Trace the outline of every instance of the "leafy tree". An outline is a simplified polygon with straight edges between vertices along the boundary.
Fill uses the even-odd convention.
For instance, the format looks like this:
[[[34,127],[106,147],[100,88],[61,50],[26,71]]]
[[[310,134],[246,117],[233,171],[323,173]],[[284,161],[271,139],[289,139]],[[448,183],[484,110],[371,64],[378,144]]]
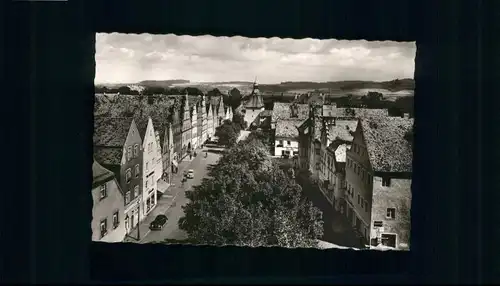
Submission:
[[[215,88],[213,89],[209,91],[208,91],[206,95],[209,100],[216,97],[223,96],[223,95],[218,88]]]
[[[103,86],[95,86],[95,93],[108,93],[109,91],[107,87]]]
[[[315,240],[322,235],[322,213],[307,200],[303,194],[301,187],[287,176],[283,172],[277,165],[273,163],[267,150],[261,142],[255,140],[236,145],[223,156],[212,172],[212,177],[203,181],[201,185],[194,187],[194,190],[186,192],[186,197],[191,201],[183,207],[185,216],[179,220],[179,227],[187,232],[189,239],[202,244],[220,245],[231,244],[243,246],[263,246],[308,247],[315,246]]]
[[[143,91],[142,90],[142,94],[146,95],[150,95],[165,94],[166,92],[167,91],[163,88],[159,86],[152,86],[148,87],[145,87]]]
[[[368,94],[367,95],[362,97],[361,99],[362,103],[368,107],[373,108],[379,107],[381,105],[383,98],[383,94],[378,92],[368,92]]]
[[[241,93],[237,88],[232,88],[229,93],[230,97],[230,102],[232,107],[235,108],[236,108],[241,105],[242,94]]]
[[[248,126],[247,127],[248,123],[244,120],[244,115],[237,111],[233,113],[233,115],[232,122],[238,126],[239,126],[240,130],[245,130]]]
[[[223,145],[230,147],[234,146],[236,143],[239,135],[240,129],[233,124],[230,120],[225,120],[222,125],[221,125],[216,128],[215,135],[219,138],[219,142]]]
[[[266,146],[268,146],[273,143],[272,142],[270,135],[268,133],[264,132],[261,130],[253,130],[255,131],[251,131],[251,132],[247,138],[247,141],[250,141],[255,139],[260,141]]]
[[[195,87],[187,87],[181,90],[181,94],[185,94],[188,93],[190,95],[203,95],[203,92],[199,89]]]
[[[118,88],[118,92],[121,94],[131,94],[131,89],[127,86],[121,86]]]

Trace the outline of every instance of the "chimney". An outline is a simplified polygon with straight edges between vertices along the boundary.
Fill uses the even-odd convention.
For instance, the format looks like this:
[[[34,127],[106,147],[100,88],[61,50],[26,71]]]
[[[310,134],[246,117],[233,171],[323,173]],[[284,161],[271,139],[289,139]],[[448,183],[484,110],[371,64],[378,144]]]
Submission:
[[[409,113],[404,113],[403,116],[403,118],[407,118],[406,119],[410,118]]]

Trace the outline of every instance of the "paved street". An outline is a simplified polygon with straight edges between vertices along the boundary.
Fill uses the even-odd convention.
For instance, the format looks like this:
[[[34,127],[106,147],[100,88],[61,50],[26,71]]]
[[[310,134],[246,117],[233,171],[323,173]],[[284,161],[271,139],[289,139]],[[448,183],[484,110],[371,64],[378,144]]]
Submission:
[[[185,233],[178,228],[178,221],[183,215],[182,206],[186,204],[188,200],[185,196],[185,191],[190,190],[192,186],[199,185],[203,178],[207,176],[207,166],[210,165],[215,164],[221,155],[221,154],[214,152],[208,152],[207,158],[205,158],[205,152],[200,150],[199,149],[198,154],[191,162],[181,162],[179,166],[179,173],[172,180],[173,185],[168,189],[172,196],[170,199],[166,198],[162,198],[167,204],[169,199],[172,205],[164,210],[168,218],[168,221],[161,231],[149,231],[144,235],[139,243],[148,243],[158,241],[162,241],[167,238],[170,239],[183,239],[187,238]],[[187,170],[192,168],[194,171],[194,179],[188,179],[183,186],[181,182],[183,170]],[[155,216],[151,216],[149,221],[153,220]]]
[[[343,215],[336,211],[323,195],[319,189],[303,189],[306,195],[313,203],[318,208],[323,211],[324,231],[322,240],[342,246],[360,248],[364,246],[360,244],[359,240]]]

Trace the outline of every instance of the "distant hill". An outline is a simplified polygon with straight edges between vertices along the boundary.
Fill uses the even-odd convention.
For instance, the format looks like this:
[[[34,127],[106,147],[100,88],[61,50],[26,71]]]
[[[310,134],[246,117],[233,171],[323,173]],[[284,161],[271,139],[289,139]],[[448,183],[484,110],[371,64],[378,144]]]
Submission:
[[[326,91],[330,89],[333,91],[342,91],[346,92],[351,90],[366,89],[384,89],[395,92],[405,90],[414,90],[414,79],[396,79],[396,80],[380,82],[368,81],[348,81],[326,82],[283,82],[279,84],[263,84],[259,85],[260,90],[264,92],[289,92],[297,90],[315,90]]]
[[[325,82],[282,82],[278,84],[259,84],[260,91],[264,94],[273,94],[284,93],[301,94],[316,91],[328,93],[335,95],[343,95],[351,93],[365,92],[365,89],[384,90],[393,93],[397,93],[401,91],[413,91],[415,87],[414,80],[406,78],[407,79],[397,79],[390,81],[377,82],[373,81],[347,81]],[[180,79],[175,79],[171,80],[147,80],[132,84],[104,84],[95,86],[104,86],[111,88],[122,86],[128,86],[135,90],[139,90],[143,87],[179,88],[194,87],[206,92],[215,88],[219,89],[222,93],[227,94],[233,88],[237,88],[243,94],[247,94],[251,92],[253,82],[247,81],[208,82],[192,82],[188,80]]]
[[[188,84],[191,82],[188,80],[179,79],[175,79],[173,80],[147,80],[138,82],[137,85],[139,85],[147,87],[158,87],[167,88],[174,84]]]

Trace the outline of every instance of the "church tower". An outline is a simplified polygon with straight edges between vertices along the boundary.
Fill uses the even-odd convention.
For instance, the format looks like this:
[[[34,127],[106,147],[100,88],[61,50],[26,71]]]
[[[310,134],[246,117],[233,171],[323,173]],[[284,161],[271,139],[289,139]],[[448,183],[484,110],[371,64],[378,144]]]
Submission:
[[[252,124],[258,119],[259,115],[264,109],[264,105],[261,93],[260,92],[258,85],[256,81],[255,80],[252,89],[252,91],[247,101],[244,106],[245,110],[244,120],[246,121],[248,126],[251,127]]]

